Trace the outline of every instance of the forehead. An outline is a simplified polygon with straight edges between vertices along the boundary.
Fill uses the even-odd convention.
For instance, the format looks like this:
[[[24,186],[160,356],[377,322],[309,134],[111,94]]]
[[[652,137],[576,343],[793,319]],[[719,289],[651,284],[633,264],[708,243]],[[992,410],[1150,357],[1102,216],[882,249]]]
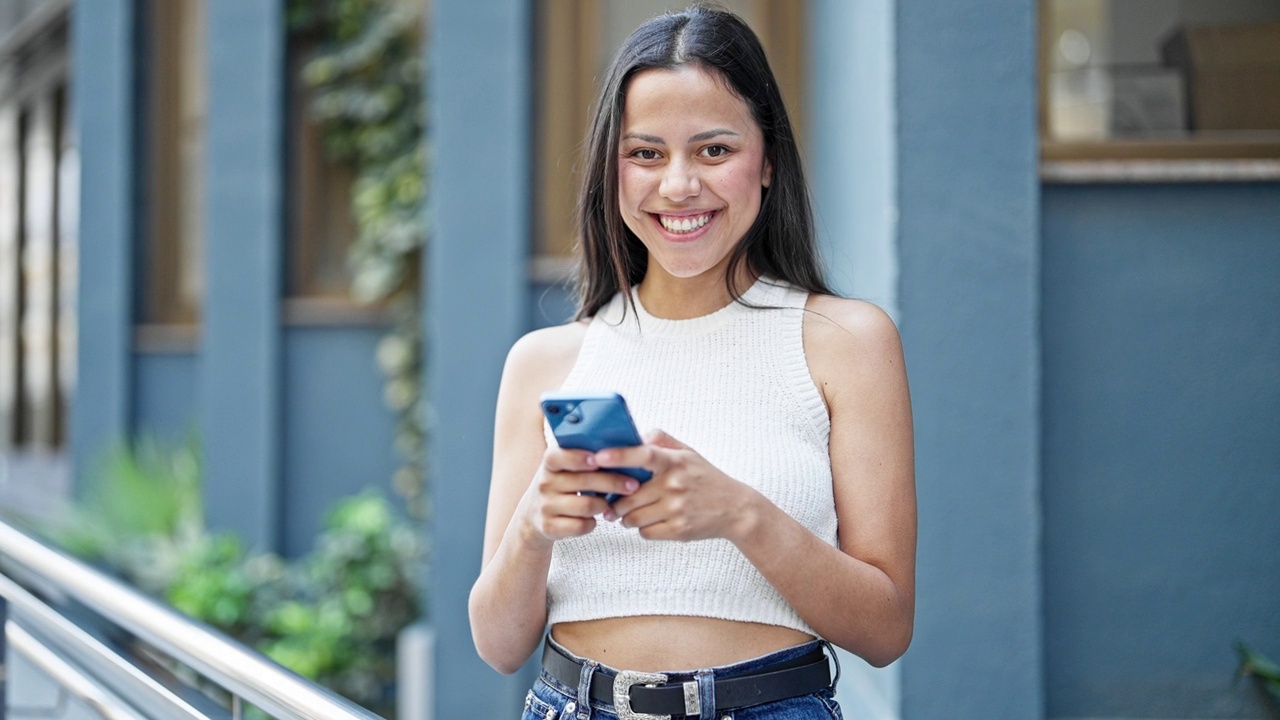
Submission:
[[[660,68],[644,70],[631,78],[627,87],[623,118],[623,131],[644,129],[659,125],[696,127],[703,130],[705,126],[722,126],[744,134],[760,132],[745,101],[734,92],[726,80],[713,71],[694,65],[683,65],[672,69]]]

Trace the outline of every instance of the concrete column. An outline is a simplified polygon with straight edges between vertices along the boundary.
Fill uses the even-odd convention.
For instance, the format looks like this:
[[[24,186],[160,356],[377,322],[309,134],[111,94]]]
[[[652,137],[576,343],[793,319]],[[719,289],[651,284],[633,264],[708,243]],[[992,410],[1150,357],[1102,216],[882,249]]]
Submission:
[[[131,431],[132,348],[136,188],[135,139],[138,114],[136,98],[135,3],[131,0],[104,0],[76,4],[72,12],[72,98],[81,167],[80,179],[77,382],[71,421],[71,439],[76,479],[83,479],[110,446],[125,439]]]
[[[200,427],[204,444],[206,513],[211,526],[236,530],[253,546],[271,551],[280,543],[280,457],[281,453],[280,324],[284,198],[283,131],[285,40],[283,4],[253,0],[217,0],[206,3],[208,35],[209,109],[206,131],[205,299],[203,305],[199,400]]]
[[[493,416],[499,379],[506,352],[525,328],[530,211],[532,4],[521,0],[435,0],[431,25],[428,90],[432,132],[431,202],[433,224],[426,257],[425,332],[427,353],[428,455],[432,524],[429,605],[435,632],[435,718],[512,717],[519,713],[529,676],[503,677],[487,667],[476,654],[469,631],[466,597],[479,571],[491,459]]]
[[[902,662],[903,716],[918,720],[934,718],[1044,718],[1039,491],[1040,474],[1039,203],[1034,4],[1020,0],[953,0],[897,4],[898,204],[900,208],[901,321],[915,414],[920,529],[916,626],[913,646]]]

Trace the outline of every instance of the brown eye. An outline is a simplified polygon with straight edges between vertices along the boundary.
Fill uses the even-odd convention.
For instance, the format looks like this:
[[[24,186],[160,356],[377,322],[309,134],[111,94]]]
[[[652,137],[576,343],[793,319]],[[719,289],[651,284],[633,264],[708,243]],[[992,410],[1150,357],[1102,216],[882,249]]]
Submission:
[[[636,150],[631,153],[632,157],[642,160],[656,160],[659,156],[656,150],[646,148],[642,148]]]
[[[729,148],[722,145],[713,145],[705,149],[704,152],[709,158],[719,158],[723,157],[729,153]]]

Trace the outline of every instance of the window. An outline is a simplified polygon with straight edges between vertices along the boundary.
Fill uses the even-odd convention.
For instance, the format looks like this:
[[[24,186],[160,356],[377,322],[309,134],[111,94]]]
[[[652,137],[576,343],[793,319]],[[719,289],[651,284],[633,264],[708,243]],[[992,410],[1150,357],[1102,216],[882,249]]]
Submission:
[[[76,195],[78,165],[69,124],[68,91],[68,2],[11,4],[0,15],[0,81],[0,456],[12,449],[46,451],[63,448],[66,438],[67,405],[74,388],[76,260]]]
[[[141,343],[152,349],[160,337],[183,344],[195,342],[195,327],[199,321],[203,291],[203,235],[205,124],[207,109],[206,26],[204,0],[150,0],[144,4],[145,82],[146,125],[144,146],[145,170],[142,294],[140,301],[141,336],[152,340]]]
[[[304,69],[317,55],[332,52],[332,28],[323,28],[324,22],[291,28],[288,43],[287,88],[287,184],[288,212],[284,298],[284,321],[291,325],[314,325],[385,324],[390,319],[385,305],[361,305],[352,298],[353,271],[349,258],[359,231],[354,213],[352,194],[358,171],[354,161],[332,158],[331,148],[326,148],[325,128],[312,117],[314,105],[323,92],[311,86],[304,77]]]
[[[303,79],[302,69],[317,47],[317,42],[308,36],[293,36],[289,44],[288,100],[290,213],[286,295],[291,298],[345,300],[349,297],[350,275],[346,257],[357,231],[351,209],[353,169],[329,161],[324,154],[321,128],[306,116],[314,95]]]
[[[1280,3],[1273,0],[1042,0],[1040,64],[1042,158],[1047,161],[1082,159],[1280,159]]]
[[[536,155],[535,159],[534,280],[551,283],[563,279],[575,241],[573,222],[581,148],[588,125],[598,77],[602,77],[613,52],[640,23],[664,11],[684,9],[689,2],[668,0],[545,0],[537,3]],[[735,0],[721,4],[743,17],[760,36],[798,133],[803,135],[804,78],[802,33],[805,3],[798,0]]]

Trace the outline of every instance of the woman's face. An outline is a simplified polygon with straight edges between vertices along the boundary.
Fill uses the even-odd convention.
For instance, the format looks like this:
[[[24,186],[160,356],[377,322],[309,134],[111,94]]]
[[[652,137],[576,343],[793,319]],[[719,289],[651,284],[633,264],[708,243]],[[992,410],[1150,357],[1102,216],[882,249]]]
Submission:
[[[732,92],[724,81],[699,66],[686,65],[673,69],[649,69],[636,74],[628,84],[619,145],[619,207],[623,220],[648,249],[650,274],[659,269],[675,277],[686,278],[724,271],[730,254],[754,222],[761,206],[763,188],[771,183],[772,169],[766,160],[763,137],[745,102]]]

